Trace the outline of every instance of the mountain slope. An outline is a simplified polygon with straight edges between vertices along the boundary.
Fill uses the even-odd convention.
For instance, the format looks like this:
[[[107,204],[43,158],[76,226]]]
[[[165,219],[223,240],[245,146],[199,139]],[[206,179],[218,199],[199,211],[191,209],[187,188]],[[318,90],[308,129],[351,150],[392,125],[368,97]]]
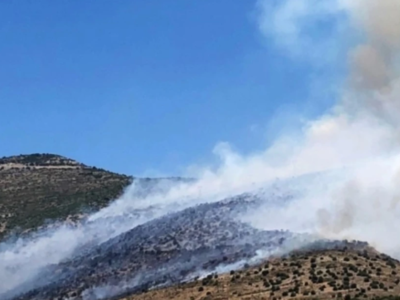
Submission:
[[[299,246],[309,243],[313,238],[307,235],[277,230],[265,230],[257,229],[246,223],[244,216],[249,216],[262,207],[280,207],[301,193],[296,186],[297,179],[269,184],[264,187],[220,200],[204,198],[174,199],[163,202],[164,198],[151,195],[147,198],[148,192],[161,193],[171,184],[153,184],[148,181],[139,181],[129,190],[127,199],[123,199],[87,219],[82,221],[78,227],[60,231],[61,235],[55,238],[64,241],[63,234],[67,233],[74,246],[68,250],[66,255],[58,256],[49,263],[47,258],[59,252],[64,253],[65,247],[47,247],[48,242],[47,237],[40,239],[40,251],[36,251],[37,263],[30,262],[29,258],[17,256],[11,262],[6,260],[0,293],[2,298],[23,300],[56,299],[82,299],[89,300],[115,296],[125,293],[135,293],[162,285],[174,285],[199,274],[207,273],[242,264],[259,256],[265,257],[277,251],[286,251],[287,247]],[[142,194],[144,199],[137,198],[139,205],[135,205],[136,201],[131,202],[131,192]],[[29,243],[21,249],[31,252]],[[14,251],[21,252],[18,245]],[[36,240],[32,240],[33,245],[37,245]],[[19,277],[21,273],[25,274],[24,278]]]
[[[274,229],[268,230],[258,229],[245,222],[247,218],[262,208],[280,207],[301,195],[301,180],[306,180],[305,186],[311,185],[310,176],[264,186],[266,187],[222,199],[190,198],[182,202],[179,196],[166,201],[163,194],[171,185],[180,184],[181,179],[156,180],[150,179],[136,180],[123,198],[104,209],[80,221],[78,226],[57,226],[42,235],[35,234],[11,246],[4,244],[0,257],[0,298],[7,300],[39,300],[44,299],[75,300],[121,299],[126,295],[130,295],[128,299],[192,299],[281,299],[292,298],[310,299],[343,298],[372,298],[399,294],[400,262],[377,252],[362,242],[316,240],[313,236]],[[2,201],[1,205],[8,205],[17,213],[19,208],[28,219],[42,211],[54,219],[64,220],[80,211],[81,207],[99,208],[108,203],[106,199],[82,198],[75,200],[83,192],[92,194],[103,190],[104,184],[116,181],[112,175],[123,176],[83,165],[65,158],[46,154],[2,159],[2,190],[4,197],[9,191],[16,201]],[[261,265],[256,264],[270,255],[286,255],[282,258],[274,258]],[[195,277],[211,274],[204,280],[191,282]],[[27,228],[40,226],[45,218],[39,219],[38,225],[30,223]],[[48,194],[60,197],[48,202]],[[288,250],[301,249],[286,256]],[[230,270],[236,270],[230,274],[223,274]],[[26,205],[33,207],[25,212]],[[29,191],[35,192],[31,198]],[[63,198],[66,194],[72,198]]]
[[[169,299],[184,300],[188,299],[195,300],[206,299],[211,300],[234,299],[330,299],[334,298],[349,299],[396,299],[392,297],[400,294],[400,263],[386,255],[379,253],[365,244],[357,242],[337,244],[327,243],[322,249],[296,251],[283,258],[272,258],[253,267],[248,267],[241,270],[219,275],[213,274],[199,280],[166,288],[152,290],[141,294],[115,298],[121,300],[165,300]]]
[[[235,214],[250,208],[257,203],[257,198],[245,195],[238,197],[230,198],[220,202],[203,204],[157,218],[144,224],[138,226],[98,246],[93,247],[60,264],[46,269],[31,285],[37,288],[20,289],[10,293],[19,296],[11,299],[36,299],[84,296],[88,299],[98,299],[94,296],[88,297],[104,286],[114,286],[116,293],[111,289],[104,292],[108,295],[118,295],[127,290],[135,292],[161,284],[172,284],[177,283],[198,272],[210,272],[220,265],[230,264],[256,256],[258,250],[263,249],[272,251],[281,246],[284,241],[291,238],[290,233],[278,231],[261,231],[235,220]],[[135,283],[131,281],[139,277],[141,279]]]
[[[112,200],[118,197],[131,182],[131,177],[88,166],[58,155],[50,154],[31,154],[0,158],[0,240],[13,231],[19,233],[25,230],[32,230],[44,224],[46,220],[63,220],[80,218],[79,213],[84,209],[96,210],[107,205]]]

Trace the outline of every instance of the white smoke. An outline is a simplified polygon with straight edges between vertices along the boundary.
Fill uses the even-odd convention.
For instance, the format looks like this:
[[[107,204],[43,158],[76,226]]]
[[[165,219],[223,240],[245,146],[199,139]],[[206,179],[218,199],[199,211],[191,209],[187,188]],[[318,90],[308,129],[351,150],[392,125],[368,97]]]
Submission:
[[[140,283],[142,279],[140,275],[138,275],[132,279],[127,282],[122,282],[116,285],[104,285],[88,289],[82,292],[82,296],[81,294],[83,300],[97,300],[108,299],[115,296],[120,294],[122,290],[123,291],[127,291],[128,289],[140,284]],[[74,300],[72,299],[67,299],[70,300]]]
[[[315,24],[331,15],[337,15],[339,8],[338,3],[334,1],[304,0],[298,0],[296,1],[258,1],[258,7],[261,12],[261,16],[259,20],[259,27],[262,33],[273,40],[283,51],[285,51],[293,58],[305,60],[309,63],[316,64],[324,63],[333,56],[337,49],[334,45],[335,40],[332,37],[318,36],[311,34],[316,29]],[[335,35],[341,31],[340,22],[331,27],[331,34]]]
[[[266,229],[285,229],[319,234],[324,237],[366,240],[379,250],[400,257],[400,243],[395,234],[395,228],[400,228],[400,187],[399,118],[400,98],[399,54],[400,46],[400,0],[297,0],[275,1],[265,0],[258,3],[260,14],[260,28],[267,38],[273,41],[293,58],[315,63],[320,67],[332,63],[337,52],[340,34],[347,31],[355,32],[356,39],[348,53],[347,62],[349,70],[348,80],[341,97],[327,114],[304,123],[300,131],[293,134],[278,137],[275,142],[263,151],[244,156],[232,150],[228,143],[219,143],[214,151],[221,161],[217,167],[196,167],[197,182],[172,185],[161,193],[146,197],[134,195],[136,187],[130,188],[123,197],[104,209],[90,216],[87,224],[77,228],[62,227],[46,233],[41,238],[20,240],[15,244],[0,245],[0,295],[23,285],[36,277],[45,266],[60,262],[82,247],[98,244],[147,221],[198,203],[219,200],[225,197],[261,187],[277,178],[286,179],[310,173],[337,170],[341,173],[337,180],[322,176],[320,182],[302,183],[305,191],[300,198],[279,207],[266,207],[257,214],[243,218],[255,226]],[[332,28],[327,35],[320,36],[315,29],[324,19],[331,19]],[[308,35],[310,28],[314,34]]]
[[[297,58],[304,58],[318,61],[322,57],[317,53],[329,53],[330,40],[338,38],[335,34],[324,36],[323,41],[307,37],[305,29],[311,21],[331,17],[335,13],[341,21],[344,13],[349,21],[349,26],[357,31],[357,40],[348,53],[349,80],[347,85],[343,88],[342,97],[328,114],[306,124],[303,134],[294,139],[288,139],[295,145],[287,145],[279,158],[286,162],[272,172],[278,174],[290,168],[296,175],[302,171],[312,171],[345,167],[343,179],[336,182],[329,182],[329,187],[323,191],[313,191],[283,209],[260,212],[260,217],[253,216],[251,221],[259,227],[268,228],[279,223],[284,229],[295,230],[312,230],[328,237],[361,239],[368,241],[380,250],[400,257],[400,244],[392,233],[395,228],[400,227],[399,190],[400,152],[399,154],[400,94],[399,54],[400,48],[400,0],[371,0],[301,1],[291,0],[273,4],[269,1],[260,1],[261,9],[261,28],[266,35],[274,38],[275,42],[290,54],[296,51]],[[271,161],[260,156],[250,159],[261,169],[270,165]],[[271,9],[277,13],[270,18]]]

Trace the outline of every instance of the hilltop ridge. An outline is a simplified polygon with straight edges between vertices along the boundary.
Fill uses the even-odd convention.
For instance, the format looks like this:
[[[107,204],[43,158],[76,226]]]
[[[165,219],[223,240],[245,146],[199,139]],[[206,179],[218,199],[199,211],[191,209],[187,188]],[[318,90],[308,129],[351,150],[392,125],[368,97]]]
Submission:
[[[33,154],[28,154],[5,157],[0,158],[0,166],[9,164],[13,165],[30,166],[74,166],[85,167],[85,165],[78,162],[72,159],[67,158],[60,155],[44,153],[37,153]]]
[[[41,227],[47,222],[76,220],[84,217],[83,210],[97,210],[105,206],[111,201],[119,197],[127,186],[133,181],[133,177],[108,171],[87,165],[59,155],[46,153],[42,154],[35,154],[19,155],[0,158],[0,240],[8,235],[13,233],[18,234]]]

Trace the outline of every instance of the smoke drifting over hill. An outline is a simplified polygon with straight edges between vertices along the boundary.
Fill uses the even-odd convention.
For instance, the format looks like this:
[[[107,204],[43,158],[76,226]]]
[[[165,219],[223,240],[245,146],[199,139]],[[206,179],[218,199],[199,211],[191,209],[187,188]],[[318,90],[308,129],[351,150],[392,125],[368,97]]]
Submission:
[[[293,211],[293,215],[289,215],[287,210],[282,212],[289,224],[295,220],[299,220],[288,226],[292,230],[303,224],[313,224],[318,232],[327,236],[354,238],[367,240],[375,245],[378,249],[399,255],[400,246],[389,232],[399,224],[398,189],[399,163],[399,117],[400,77],[399,71],[400,29],[400,2],[395,0],[372,0],[362,1],[339,0],[337,1],[284,1],[274,8],[276,17],[271,21],[266,18],[261,27],[268,36],[272,35],[281,46],[290,47],[304,36],[303,26],[309,26],[309,21],[345,14],[348,20],[349,27],[357,32],[357,40],[348,51],[348,67],[349,71],[347,83],[342,92],[342,96],[328,114],[308,123],[293,152],[285,158],[284,167],[295,169],[299,166],[308,171],[314,167],[323,170],[346,166],[345,179],[336,189],[328,190],[315,198],[303,199],[297,205],[306,209]],[[329,54],[329,49],[318,48],[332,45],[325,36],[322,44],[318,44],[319,40],[303,42],[303,50],[313,55],[313,51],[308,51],[315,41],[317,51],[325,50]],[[264,12],[270,12],[271,6],[266,1],[261,2]],[[332,38],[337,38],[338,28],[333,34]]]
[[[396,0],[338,0],[334,1],[298,0],[279,1],[276,5],[267,0],[259,2],[261,31],[269,38],[273,37],[277,44],[297,59],[321,60],[321,50],[332,53],[329,48],[336,42],[337,35],[345,27],[357,33],[357,39],[347,53],[349,73],[341,97],[327,114],[306,122],[300,133],[278,137],[274,143],[263,151],[246,156],[235,153],[227,143],[221,143],[215,149],[215,154],[221,158],[220,165],[215,168],[197,168],[196,182],[166,183],[162,192],[148,196],[136,195],[137,186],[132,186],[125,195],[106,208],[89,217],[88,223],[81,227],[75,228],[62,227],[34,239],[20,240],[16,243],[0,245],[0,294],[29,283],[46,266],[63,261],[88,244],[97,245],[150,220],[201,203],[214,201],[264,187],[277,178],[288,179],[310,173],[323,172],[317,178],[309,181],[303,179],[286,188],[288,192],[300,193],[291,201],[276,206],[266,202],[258,214],[244,215],[240,218],[260,229],[286,229],[291,231],[316,233],[323,237],[356,239],[368,241],[379,250],[400,257],[400,245],[393,228],[400,228],[400,156],[398,151],[400,144],[400,85],[399,62],[400,38],[400,2]],[[315,39],[305,37],[305,27],[318,26],[318,21],[326,17],[334,17],[340,20],[331,38]],[[329,171],[334,171],[334,176],[323,175]],[[329,63],[329,57],[322,64]],[[315,44],[316,50],[310,50]]]

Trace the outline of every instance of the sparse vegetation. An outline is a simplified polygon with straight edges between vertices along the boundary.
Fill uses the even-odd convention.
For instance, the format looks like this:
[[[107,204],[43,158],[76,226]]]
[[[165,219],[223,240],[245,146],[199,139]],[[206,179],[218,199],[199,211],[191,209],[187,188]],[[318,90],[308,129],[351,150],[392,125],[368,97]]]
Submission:
[[[271,259],[262,265],[255,267],[248,267],[241,271],[232,271],[228,274],[221,275],[217,278],[218,286],[207,286],[208,298],[198,297],[199,282],[194,282],[183,285],[153,291],[148,294],[134,295],[123,299],[128,300],[191,299],[193,296],[195,300],[205,299],[300,299],[361,299],[400,300],[400,289],[399,285],[400,279],[396,276],[400,268],[400,263],[389,257],[375,257],[379,255],[373,249],[369,248],[361,253],[351,249],[344,251],[340,249],[336,250],[316,251],[301,253],[293,253],[284,260],[277,258]],[[371,269],[370,260],[371,256],[375,258],[374,265],[381,275],[377,276],[375,271],[369,276]],[[303,274],[296,273],[300,269],[306,270]],[[236,276],[241,274],[245,276]]]

